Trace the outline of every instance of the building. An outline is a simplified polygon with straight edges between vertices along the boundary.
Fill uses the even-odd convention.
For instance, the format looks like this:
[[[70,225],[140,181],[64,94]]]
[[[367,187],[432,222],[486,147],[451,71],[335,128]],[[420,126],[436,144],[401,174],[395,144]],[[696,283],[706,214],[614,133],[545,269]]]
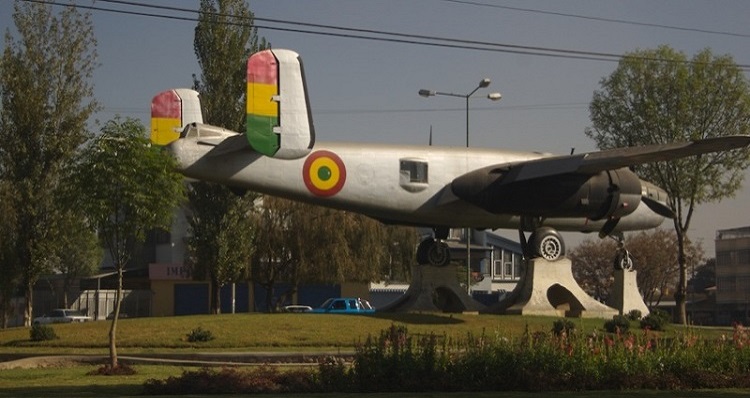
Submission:
[[[750,319],[748,315],[750,308],[750,227],[742,227],[717,231],[715,240],[716,260],[716,323],[725,325],[735,323],[747,324]]]
[[[497,302],[513,290],[522,276],[523,268],[522,250],[520,243],[508,239],[489,231],[470,230],[470,241],[469,250],[471,269],[471,293],[474,299],[486,305],[491,305]],[[407,291],[410,285],[401,283],[373,283],[370,290],[371,300],[376,307],[383,306],[397,299]],[[450,250],[452,262],[465,271],[467,255],[467,237],[465,228],[455,228],[450,230],[446,242]],[[462,284],[466,282],[467,276],[459,278]],[[425,235],[430,234],[430,230],[424,229]]]

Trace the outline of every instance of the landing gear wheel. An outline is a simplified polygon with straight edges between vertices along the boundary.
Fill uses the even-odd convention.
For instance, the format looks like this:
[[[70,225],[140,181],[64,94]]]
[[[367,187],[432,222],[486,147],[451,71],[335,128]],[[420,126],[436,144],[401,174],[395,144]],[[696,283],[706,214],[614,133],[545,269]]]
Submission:
[[[617,253],[614,260],[614,266],[615,270],[629,270],[633,269],[634,265],[634,259],[632,255],[625,249],[620,249]]]
[[[532,235],[530,239],[533,252],[533,257],[540,257],[548,261],[556,261],[565,256],[565,246],[561,235],[555,229],[548,227],[543,227],[536,230]]]
[[[450,251],[448,245],[444,242],[431,239],[426,239],[420,243],[417,252],[417,262],[421,265],[429,265],[441,267],[450,264]]]

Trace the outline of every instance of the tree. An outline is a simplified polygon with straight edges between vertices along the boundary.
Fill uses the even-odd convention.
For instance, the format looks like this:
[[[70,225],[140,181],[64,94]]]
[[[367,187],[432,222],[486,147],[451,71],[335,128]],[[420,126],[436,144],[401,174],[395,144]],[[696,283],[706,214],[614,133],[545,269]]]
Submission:
[[[706,289],[716,286],[716,258],[707,259],[704,264],[698,266],[693,270],[691,278],[688,283],[691,292],[701,294],[705,293]]]
[[[677,237],[675,232],[662,229],[657,229],[628,235],[625,240],[625,245],[634,259],[635,270],[637,271],[637,283],[645,303],[651,307],[658,305],[666,292],[673,290],[678,279]],[[573,266],[573,273],[576,280],[589,295],[601,300],[607,300],[612,289],[614,260],[617,246],[614,240],[596,241],[587,239],[569,253]],[[689,267],[697,264],[703,258],[703,251],[700,245],[695,245],[687,241],[686,246],[686,256]]]
[[[292,296],[302,283],[342,283],[346,281],[365,281],[377,280],[390,271],[395,259],[403,268],[411,264],[417,239],[416,231],[412,228],[387,227],[374,220],[359,214],[326,208],[269,196],[265,196],[257,214],[256,250],[252,272],[253,280],[266,289],[268,310],[272,311]],[[291,286],[274,302],[274,286],[283,281]],[[403,256],[408,251],[408,257]]]
[[[629,236],[626,245],[634,259],[637,272],[637,282],[645,303],[650,307],[655,307],[660,303],[666,293],[674,290],[677,285],[679,278],[678,245],[676,232],[662,229],[656,229],[648,232],[644,231]],[[686,266],[691,268],[698,264],[703,258],[703,250],[701,246],[686,240],[684,243]]]
[[[94,274],[102,264],[103,256],[103,251],[95,231],[86,220],[84,215],[79,211],[69,210],[62,214],[60,225],[61,231],[60,238],[51,253],[58,260],[54,267],[56,271],[64,275],[62,296],[63,300],[62,305],[65,309],[69,307],[70,288],[73,282],[80,277]]]
[[[40,275],[51,270],[53,263],[48,255],[50,247],[60,236],[55,226],[59,219],[58,198],[60,194],[60,171],[73,158],[75,151],[87,138],[86,122],[98,106],[93,97],[93,87],[90,80],[96,65],[96,46],[90,14],[80,14],[75,6],[66,7],[59,15],[53,15],[50,4],[15,2],[13,19],[18,32],[17,40],[6,30],[5,47],[0,65],[0,95],[1,99],[0,132],[0,178],[12,186],[11,202],[16,213],[14,232],[15,240],[14,256],[21,271],[21,282],[25,291],[26,304],[24,324],[30,327],[33,302],[33,287]]]
[[[255,195],[247,194],[240,197],[228,192],[227,188],[217,184],[193,183],[188,190],[189,205],[192,215],[188,217],[192,235],[188,238],[189,263],[194,278],[210,280],[212,293],[211,312],[218,315],[221,311],[220,290],[222,286],[248,276],[253,247],[254,227],[251,214],[253,210]]]
[[[145,129],[137,120],[116,118],[105,123],[99,136],[93,139],[82,152],[75,174],[77,187],[80,193],[78,204],[98,231],[100,239],[112,259],[117,276],[117,286],[114,311],[109,334],[110,352],[110,369],[117,368],[116,332],[122,299],[122,287],[123,272],[131,260],[135,245],[144,241],[146,232],[155,228],[169,229],[173,211],[184,199],[182,176],[176,172],[175,159],[159,148],[150,146]]]
[[[389,281],[402,281],[407,282],[411,280],[411,267],[416,264],[415,249],[420,241],[420,237],[417,231],[414,227],[410,227],[394,225],[383,226],[385,233],[385,238],[383,243],[386,247],[388,257],[387,263],[383,263],[380,273],[380,280]]]
[[[246,93],[246,66],[249,55],[268,47],[265,39],[258,39],[257,29],[253,27],[254,15],[248,8],[245,0],[201,0],[199,20],[195,29],[194,48],[201,71],[200,79],[193,75],[194,87],[200,94],[205,120],[209,123],[236,131],[244,131],[246,112],[245,97]]]
[[[568,253],[568,257],[571,259],[573,275],[576,280],[586,293],[597,300],[606,301],[609,297],[613,281],[613,264],[614,258],[617,248],[616,242],[610,239],[606,240],[593,240],[587,239]]]
[[[0,214],[3,214],[0,218],[0,275],[3,275],[0,279],[0,322],[2,328],[6,328],[8,324],[8,318],[12,308],[11,303],[20,283],[20,277],[21,275],[17,259],[14,249],[16,245],[15,239],[15,210],[12,205],[10,189],[10,184],[0,179]]]
[[[586,134],[595,141],[600,149],[647,144],[655,144],[748,133],[750,129],[750,92],[747,79],[729,55],[715,56],[708,50],[701,51],[689,61],[685,55],[666,46],[652,50],[636,51],[625,55],[614,72],[600,81],[601,89],[595,92],[589,108],[593,127],[587,129]],[[744,170],[748,166],[750,152],[744,149],[709,154],[673,161],[642,165],[635,168],[639,175],[665,189],[669,196],[669,204],[676,213],[673,223],[677,236],[678,250],[679,280],[675,295],[677,304],[676,321],[684,324],[686,320],[686,301],[687,265],[686,248],[687,234],[696,205],[717,201],[735,194],[740,187]]]
[[[200,4],[200,17],[195,30],[194,47],[201,71],[200,79],[193,74],[194,87],[200,94],[204,120],[208,123],[237,131],[243,131],[245,118],[246,66],[248,55],[265,48],[265,39],[258,43],[257,30],[252,27],[253,15],[249,10],[244,0],[202,0]],[[189,191],[191,238],[189,244],[191,265],[196,271],[193,275],[197,278],[209,278],[212,288],[211,312],[220,313],[220,289],[224,284],[235,281],[246,273],[252,252],[252,218],[243,216],[250,210],[255,195],[235,195],[228,187],[208,182],[193,182]]]

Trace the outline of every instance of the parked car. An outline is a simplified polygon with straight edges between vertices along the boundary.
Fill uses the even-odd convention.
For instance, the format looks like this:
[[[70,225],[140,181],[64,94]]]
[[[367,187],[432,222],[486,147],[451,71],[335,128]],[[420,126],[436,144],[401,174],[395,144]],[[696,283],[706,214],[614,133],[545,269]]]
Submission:
[[[335,313],[348,314],[370,314],[375,312],[375,310],[368,301],[360,298],[330,298],[323,303],[320,307],[312,309],[310,313],[330,313],[337,314]]]
[[[284,307],[284,312],[300,313],[301,312],[310,312],[312,309],[312,307],[304,305],[288,305]]]
[[[57,323],[65,323],[82,322],[93,321],[92,317],[85,315],[80,310],[64,309],[54,309],[49,313],[33,319],[33,324],[37,325]]]

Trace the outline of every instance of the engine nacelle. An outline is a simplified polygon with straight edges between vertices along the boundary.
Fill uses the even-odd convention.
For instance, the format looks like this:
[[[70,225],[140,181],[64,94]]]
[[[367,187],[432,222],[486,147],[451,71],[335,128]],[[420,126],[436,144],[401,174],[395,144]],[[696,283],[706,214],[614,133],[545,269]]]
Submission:
[[[604,171],[594,175],[572,173],[512,182],[503,181],[506,173],[493,171],[467,174],[454,180],[452,184],[452,190],[455,195],[492,213],[521,215],[539,217],[584,217],[594,220],[609,218],[617,218],[633,213],[641,201],[642,190],[641,181],[633,172],[626,168]]]

